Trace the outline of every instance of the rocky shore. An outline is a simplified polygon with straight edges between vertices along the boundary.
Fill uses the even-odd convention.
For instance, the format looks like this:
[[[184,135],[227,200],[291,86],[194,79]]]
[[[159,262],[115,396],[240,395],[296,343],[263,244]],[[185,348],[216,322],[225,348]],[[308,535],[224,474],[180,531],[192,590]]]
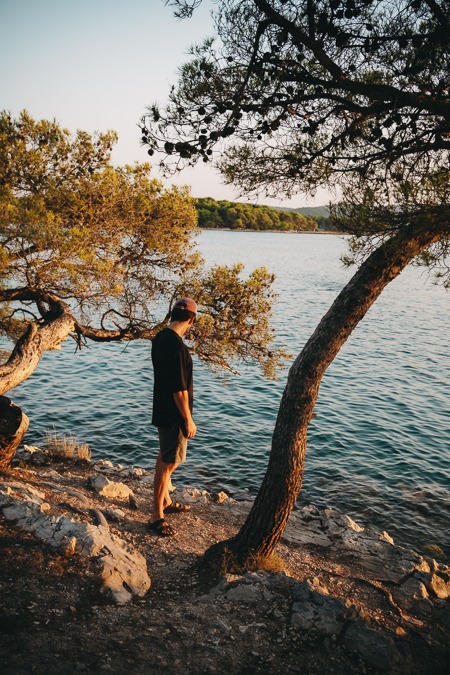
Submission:
[[[294,512],[276,555],[263,569],[241,575],[225,575],[213,584],[198,575],[195,564],[209,546],[234,534],[245,518],[251,504],[195,488],[176,488],[175,498],[192,506],[189,512],[169,517],[177,537],[159,538],[146,530],[153,480],[153,473],[137,467],[114,466],[106,461],[51,460],[45,451],[24,445],[17,454],[13,468],[0,472],[0,672],[5,674],[38,673],[186,673],[384,673],[427,674],[448,672],[450,663],[449,628],[450,569],[447,564],[396,545],[388,534],[365,529],[337,511],[309,506]]]

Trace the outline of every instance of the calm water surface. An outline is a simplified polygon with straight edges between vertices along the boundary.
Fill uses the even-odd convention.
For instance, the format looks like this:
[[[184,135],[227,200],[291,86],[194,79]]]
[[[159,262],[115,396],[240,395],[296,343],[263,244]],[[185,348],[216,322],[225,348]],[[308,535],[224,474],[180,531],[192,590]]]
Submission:
[[[433,285],[424,272],[411,267],[387,287],[330,366],[322,383],[316,408],[318,416],[310,425],[305,476],[300,501],[332,506],[351,515],[361,523],[386,530],[400,543],[415,545],[438,544],[449,554],[450,494],[450,357],[448,347],[449,293]],[[157,436],[149,423],[152,385],[149,344],[95,345],[74,355],[73,343],[68,341],[61,352],[46,353],[36,373],[11,393],[13,400],[23,407],[31,420],[26,443],[41,443],[46,430],[75,434],[80,440],[90,442],[95,457],[111,458],[117,462],[152,467],[157,451]],[[197,437],[190,445],[189,461],[177,471],[177,482],[226,489],[238,496],[256,494],[267,464],[274,424],[288,369],[281,370],[277,382],[266,381],[255,366],[243,366],[240,377],[215,378],[203,364],[195,362]],[[244,262],[248,271],[261,264],[277,274],[276,289],[280,295],[273,312],[278,342],[296,356],[353,271],[343,268],[338,258],[346,250],[346,242],[338,236],[326,235],[206,231],[197,240],[208,264]]]

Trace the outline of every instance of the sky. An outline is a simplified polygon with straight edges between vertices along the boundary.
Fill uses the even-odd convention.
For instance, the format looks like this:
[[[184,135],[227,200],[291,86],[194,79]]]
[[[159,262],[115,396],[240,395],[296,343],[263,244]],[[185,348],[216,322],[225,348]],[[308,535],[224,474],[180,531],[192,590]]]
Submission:
[[[119,164],[149,161],[146,148],[140,145],[139,120],[150,104],[166,102],[170,86],[177,82],[177,68],[188,59],[188,47],[214,33],[210,10],[215,6],[213,0],[204,0],[191,19],[181,21],[174,18],[171,8],[166,6],[163,0],[0,0],[0,24],[3,30],[0,45],[0,109],[9,111],[16,117],[24,108],[36,119],[56,119],[60,125],[72,131],[82,129],[89,132],[115,129],[120,138],[113,152],[113,162]],[[184,170],[176,179],[164,180],[165,184],[191,185],[192,196],[247,201],[234,187],[224,185],[219,172],[200,163],[196,168]],[[301,193],[289,201],[260,198],[260,203],[293,207],[322,205],[330,201],[327,192],[319,191],[314,199],[307,200]],[[156,168],[153,176],[161,178]]]

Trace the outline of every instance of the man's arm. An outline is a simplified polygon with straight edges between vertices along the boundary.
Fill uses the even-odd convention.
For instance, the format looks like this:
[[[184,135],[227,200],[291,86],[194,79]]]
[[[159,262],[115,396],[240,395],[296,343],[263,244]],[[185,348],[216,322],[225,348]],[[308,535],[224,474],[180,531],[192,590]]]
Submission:
[[[189,396],[187,390],[181,390],[183,391],[174,392],[173,394],[174,400],[181,415],[186,425],[186,430],[187,438],[191,439],[195,436],[197,428],[194,422],[190,411],[189,404]]]

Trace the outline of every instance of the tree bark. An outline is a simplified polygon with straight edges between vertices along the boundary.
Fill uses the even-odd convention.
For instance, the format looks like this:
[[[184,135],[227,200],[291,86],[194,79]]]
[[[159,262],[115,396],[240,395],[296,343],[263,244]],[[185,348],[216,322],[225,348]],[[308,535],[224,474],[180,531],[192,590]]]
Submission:
[[[18,406],[11,402],[9,398],[0,395],[0,469],[8,468],[15,454],[15,452],[25,433],[29,424],[28,418]]]
[[[236,536],[224,542],[220,542],[206,551],[199,566],[213,570],[236,568],[243,570],[251,568],[257,562],[270,556],[286,528],[289,516],[297,499],[303,479],[307,440],[307,430],[318,394],[320,383],[326,370],[350,335],[389,282],[399,275],[406,265],[424,249],[448,234],[450,229],[447,223],[438,226],[434,223],[425,222],[420,225],[411,224],[382,244],[369,256],[336,299],[291,367],[281,402],[273,435],[271,453],[266,473],[252,508],[242,528]]]
[[[71,313],[65,303],[60,302],[55,307],[51,318],[43,324],[30,323],[26,332],[18,341],[8,360],[0,368],[0,395],[5,393],[22,382],[33,373],[45,351],[59,348],[62,341],[74,330],[75,322]]]

